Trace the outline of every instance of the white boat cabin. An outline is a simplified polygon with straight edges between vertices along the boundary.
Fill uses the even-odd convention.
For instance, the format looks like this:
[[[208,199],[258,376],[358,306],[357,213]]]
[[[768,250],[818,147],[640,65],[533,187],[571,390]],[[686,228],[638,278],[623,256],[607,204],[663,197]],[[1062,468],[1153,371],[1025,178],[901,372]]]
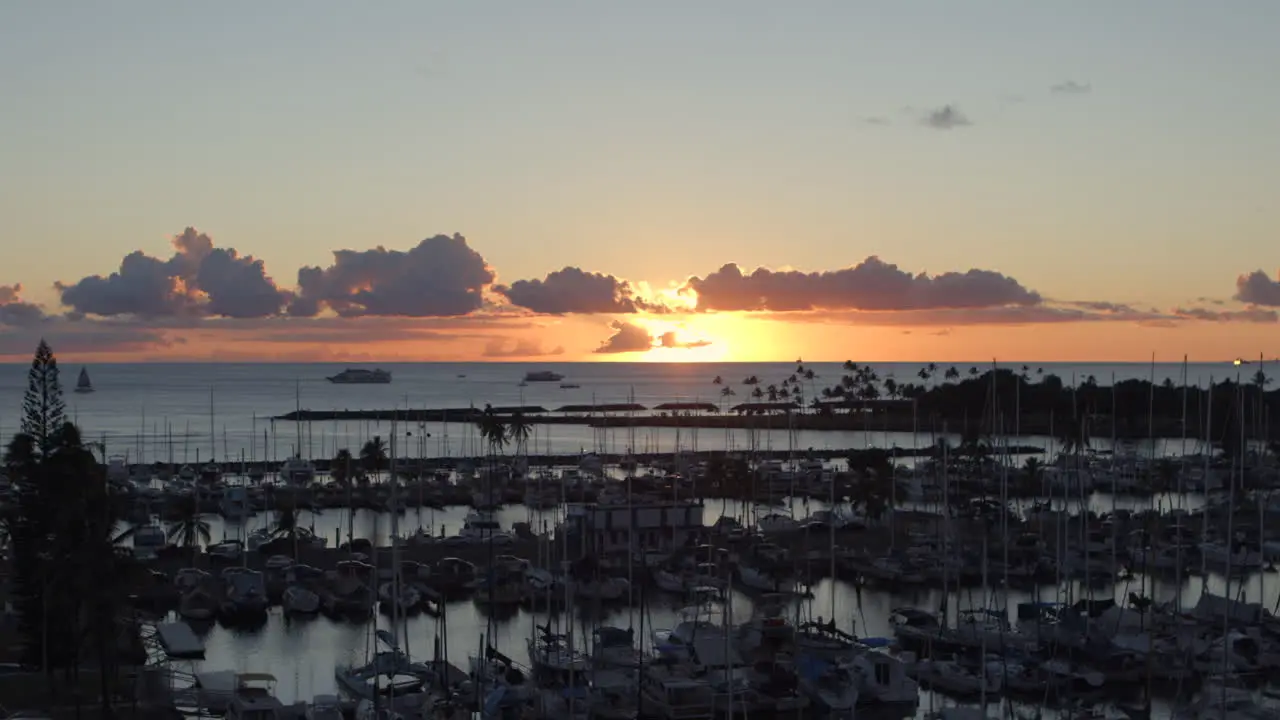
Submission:
[[[226,720],[282,720],[285,716],[285,705],[274,695],[274,688],[277,681],[273,675],[261,673],[245,673],[236,675],[237,686],[234,695],[229,701],[225,715]]]

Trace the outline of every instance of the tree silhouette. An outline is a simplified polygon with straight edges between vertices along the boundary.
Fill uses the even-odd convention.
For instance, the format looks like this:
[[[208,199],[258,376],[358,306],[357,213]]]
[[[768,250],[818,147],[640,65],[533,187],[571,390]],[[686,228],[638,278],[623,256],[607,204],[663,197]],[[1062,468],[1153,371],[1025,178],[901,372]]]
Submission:
[[[507,432],[512,440],[515,444],[516,453],[520,454],[525,446],[531,433],[532,425],[521,411],[517,411],[511,417],[507,426]]]
[[[38,346],[28,374],[28,386],[24,396],[23,415],[20,432],[33,438],[37,449],[42,456],[51,455],[56,443],[56,433],[60,431],[66,422],[65,415],[65,405],[60,384],[57,362],[48,344],[42,339]]]
[[[17,616],[24,663],[52,674],[55,669],[66,669],[69,676],[78,676],[88,650],[97,653],[104,699],[111,700],[118,619],[128,602],[127,583],[133,566],[131,554],[120,544],[131,532],[118,533],[120,503],[112,492],[101,467],[75,426],[66,422],[56,361],[48,345],[41,341],[29,372],[22,431],[8,443],[4,466],[17,494],[8,523],[12,541],[11,595]]]
[[[360,452],[361,467],[368,473],[376,474],[387,468],[389,464],[386,442],[379,436],[375,436],[364,444]]]
[[[329,474],[335,484],[346,488],[351,482],[355,473],[352,468],[353,462],[353,458],[350,450],[344,448],[337,451],[334,457],[331,461]]]
[[[168,524],[166,534],[168,542],[191,551],[191,560],[194,565],[201,545],[207,545],[211,540],[210,524],[201,517],[198,505],[193,495],[184,495],[179,498],[174,510],[174,520]]]

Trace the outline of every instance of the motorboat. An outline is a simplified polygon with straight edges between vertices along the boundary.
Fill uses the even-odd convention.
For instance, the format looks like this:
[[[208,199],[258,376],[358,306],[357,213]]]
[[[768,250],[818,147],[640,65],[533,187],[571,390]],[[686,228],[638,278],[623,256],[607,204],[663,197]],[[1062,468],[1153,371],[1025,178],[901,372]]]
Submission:
[[[218,599],[202,587],[196,587],[183,595],[179,603],[178,613],[184,620],[199,622],[209,621],[215,618],[219,607]]]
[[[316,474],[315,465],[296,454],[285,460],[280,469],[280,476],[286,483],[301,485],[309,484],[314,481]]]
[[[270,674],[260,673],[243,673],[236,675],[236,689],[227,706],[224,717],[228,720],[278,720],[285,717],[286,709],[284,705],[275,695],[276,678]]]
[[[509,536],[502,529],[493,512],[472,510],[465,518],[463,526],[458,533],[458,537],[470,541],[480,541]]]
[[[319,612],[321,601],[318,594],[300,585],[292,585],[286,588],[282,596],[282,605],[286,614],[297,615],[311,615]]]
[[[219,512],[225,519],[235,522],[242,521],[251,515],[253,511],[247,488],[238,485],[224,488],[219,504]]]
[[[412,585],[396,583],[391,580],[380,585],[378,592],[379,601],[382,612],[389,614],[405,614],[419,610],[421,603],[421,592]]]
[[[388,384],[392,381],[390,372],[380,369],[373,370],[353,368],[348,368],[342,372],[327,378],[331,383],[340,384]]]
[[[640,666],[644,654],[636,648],[634,630],[607,626],[601,626],[593,630],[592,659],[597,666],[608,667],[635,668]]]
[[[221,609],[226,616],[250,618],[265,615],[268,608],[268,598],[264,576],[260,571],[240,569],[241,571],[226,576],[227,585],[226,598]]]
[[[323,694],[315,696],[307,707],[305,713],[305,720],[342,720],[344,716],[340,700],[336,695]]]
[[[119,483],[127,481],[130,475],[128,463],[126,458],[122,456],[113,456],[107,460],[106,475],[107,480],[112,482]]]
[[[160,550],[164,548],[167,542],[167,536],[165,530],[158,525],[150,524],[136,528],[132,537],[135,557],[146,560],[154,559]]]

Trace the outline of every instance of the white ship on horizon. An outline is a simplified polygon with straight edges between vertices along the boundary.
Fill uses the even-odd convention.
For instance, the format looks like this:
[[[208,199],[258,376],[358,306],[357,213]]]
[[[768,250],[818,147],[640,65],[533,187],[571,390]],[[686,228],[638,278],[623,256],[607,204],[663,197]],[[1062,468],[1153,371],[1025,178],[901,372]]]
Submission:
[[[349,368],[338,374],[327,378],[330,382],[338,384],[387,384],[391,382],[391,374],[387,371],[380,369],[370,370],[353,368]]]

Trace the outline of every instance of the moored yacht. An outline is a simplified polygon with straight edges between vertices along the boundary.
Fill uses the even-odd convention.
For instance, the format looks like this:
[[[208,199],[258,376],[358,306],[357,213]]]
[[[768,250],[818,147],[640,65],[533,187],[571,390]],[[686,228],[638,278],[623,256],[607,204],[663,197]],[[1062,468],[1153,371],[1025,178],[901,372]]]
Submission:
[[[312,463],[302,458],[299,454],[295,455],[285,460],[280,469],[280,476],[286,483],[304,485],[314,481],[317,471]]]
[[[458,537],[468,541],[477,541],[494,540],[501,541],[510,539],[510,535],[503,530],[494,513],[487,511],[480,511],[472,510],[464,520],[463,526],[458,533]]]

